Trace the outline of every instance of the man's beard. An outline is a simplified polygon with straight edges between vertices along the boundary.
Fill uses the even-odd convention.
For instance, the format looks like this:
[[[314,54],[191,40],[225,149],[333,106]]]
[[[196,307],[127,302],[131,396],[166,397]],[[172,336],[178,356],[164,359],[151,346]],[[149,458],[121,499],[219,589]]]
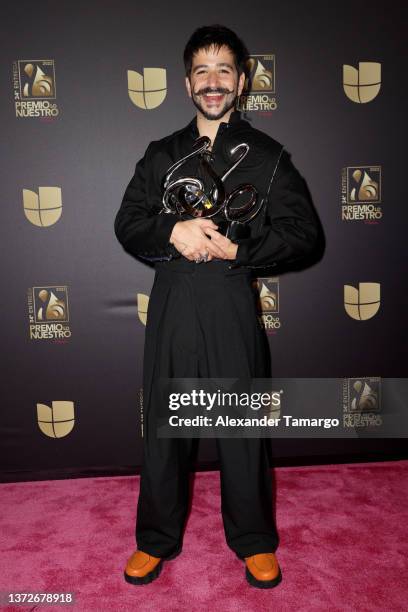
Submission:
[[[230,109],[235,107],[238,96],[237,88],[234,92],[221,88],[217,89],[204,88],[206,89],[201,90],[198,94],[192,93],[192,99],[193,103],[196,107],[203,115],[206,119],[211,120],[218,120],[224,116]],[[228,100],[228,98],[225,100],[224,105],[217,114],[212,114],[205,110],[201,104],[200,100],[200,96],[207,93],[218,93],[229,94],[233,93],[235,94],[232,100]]]

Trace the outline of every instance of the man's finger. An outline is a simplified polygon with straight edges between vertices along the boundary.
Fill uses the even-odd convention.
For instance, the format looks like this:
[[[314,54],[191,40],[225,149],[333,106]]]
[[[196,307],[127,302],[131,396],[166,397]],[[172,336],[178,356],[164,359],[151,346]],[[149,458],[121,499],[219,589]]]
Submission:
[[[210,227],[214,228],[214,229],[218,227],[214,222],[212,219],[204,218],[196,218],[195,220],[199,226],[200,225],[202,227]]]
[[[222,258],[222,259],[226,257],[226,252],[219,246],[215,244],[216,243],[207,238],[205,242],[205,246],[204,248],[210,252],[214,257]]]
[[[222,234],[221,235],[218,231],[211,229],[213,228],[207,228],[205,231],[206,234],[210,236],[213,241],[219,245],[222,246],[228,247],[231,242],[231,241]]]

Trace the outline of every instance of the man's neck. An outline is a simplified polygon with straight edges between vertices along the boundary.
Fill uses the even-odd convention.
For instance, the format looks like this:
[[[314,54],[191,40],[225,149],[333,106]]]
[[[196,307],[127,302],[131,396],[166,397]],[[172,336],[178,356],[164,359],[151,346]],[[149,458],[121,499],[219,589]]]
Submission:
[[[221,118],[218,120],[209,120],[201,113],[197,111],[197,128],[200,136],[208,136],[211,140],[211,147],[212,147],[218,131],[219,125],[223,122],[228,122],[232,113],[234,109],[232,108]]]

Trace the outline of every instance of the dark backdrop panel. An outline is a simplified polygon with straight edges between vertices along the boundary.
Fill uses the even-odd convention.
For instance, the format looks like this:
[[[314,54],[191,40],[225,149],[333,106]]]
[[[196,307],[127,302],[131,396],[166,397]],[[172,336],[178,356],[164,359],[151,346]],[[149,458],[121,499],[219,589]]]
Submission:
[[[185,92],[182,57],[184,44],[196,26],[222,22],[243,37],[252,54],[276,54],[276,110],[270,113],[249,112],[246,118],[285,145],[308,184],[325,232],[326,250],[320,262],[305,270],[280,275],[280,330],[270,338],[274,374],[278,377],[406,377],[406,241],[407,211],[404,186],[405,40],[403,4],[351,2],[328,6],[326,2],[251,3],[243,6],[228,0],[216,8],[184,1],[177,4],[93,1],[82,5],[65,1],[2,3],[1,95],[3,194],[1,226],[3,231],[2,406],[0,425],[2,480],[132,472],[141,464],[141,392],[144,327],[137,314],[137,294],[149,295],[154,271],[126,254],[114,237],[113,221],[126,186],[148,143],[184,126],[196,113]],[[352,459],[403,455],[405,440],[278,440],[270,446],[274,462],[330,461],[335,456]],[[51,120],[16,117],[13,93],[13,62],[54,59],[59,116]],[[382,167],[382,218],[377,225],[341,221],[341,168],[361,165]],[[29,339],[27,290],[31,287],[67,286],[71,337],[64,342]],[[132,104],[127,91],[127,70],[143,71],[143,67],[161,67],[167,70],[167,97],[157,109],[143,110]],[[342,64],[357,66],[359,61],[381,62],[382,83],[379,95],[367,104],[352,103],[342,91]],[[39,186],[58,186],[62,189],[63,216],[53,226],[36,228],[23,213],[22,189],[38,190]],[[344,313],[343,286],[364,281],[381,282],[381,308],[375,317],[362,323]],[[68,436],[49,438],[38,428],[36,406],[58,400],[74,401],[75,424]],[[211,467],[217,460],[214,441],[202,440],[198,452],[196,467]]]

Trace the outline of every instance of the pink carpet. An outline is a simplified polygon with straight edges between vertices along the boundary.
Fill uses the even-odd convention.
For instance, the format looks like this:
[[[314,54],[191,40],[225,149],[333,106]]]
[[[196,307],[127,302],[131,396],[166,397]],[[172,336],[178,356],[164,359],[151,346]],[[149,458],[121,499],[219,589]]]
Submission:
[[[220,512],[219,472],[196,473],[192,508],[185,533],[183,552],[178,558],[165,563],[160,577],[149,585],[131,586],[124,581],[122,574],[126,560],[135,547],[134,528],[139,477],[106,477],[5,484],[0,485],[1,503],[0,591],[75,592],[75,606],[25,606],[1,608],[8,610],[102,610],[151,612],[216,610],[227,612],[269,610],[289,612],[329,611],[333,612],[406,611],[408,598],[408,461],[275,469],[274,473],[277,489],[277,522],[281,540],[278,555],[283,575],[283,582],[275,589],[261,590],[248,585],[244,577],[244,565],[226,545]]]

